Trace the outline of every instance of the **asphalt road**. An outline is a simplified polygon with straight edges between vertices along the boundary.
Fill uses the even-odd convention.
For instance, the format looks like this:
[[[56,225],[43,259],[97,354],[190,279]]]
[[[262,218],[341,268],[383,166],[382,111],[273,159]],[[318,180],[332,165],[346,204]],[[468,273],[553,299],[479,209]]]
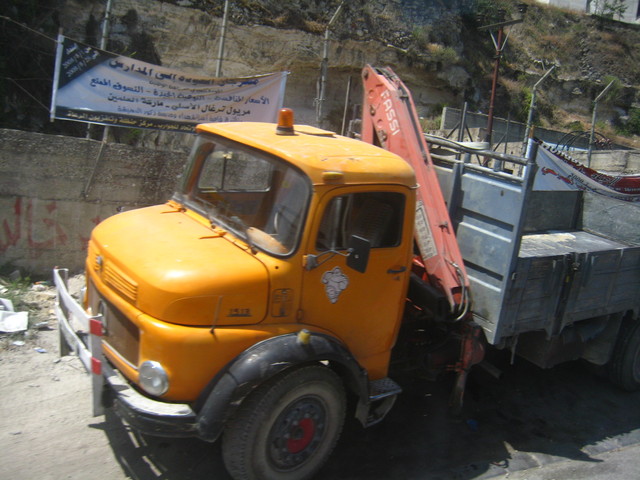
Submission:
[[[581,362],[566,364],[550,370],[542,370],[523,360],[516,359],[516,364],[510,367],[508,359],[502,357],[503,376],[499,381],[479,372],[471,379],[462,416],[457,418],[448,414],[447,401],[450,380],[446,379],[433,383],[402,379],[405,391],[383,423],[366,431],[350,424],[343,435],[342,445],[325,469],[321,478],[384,479],[396,478],[419,479],[556,478],[586,478],[590,468],[602,470],[602,454],[640,445],[640,393],[622,392]],[[580,467],[584,473],[574,476],[556,477],[551,466],[569,462],[575,468]],[[631,457],[630,470],[615,477],[621,479],[640,479],[640,456]],[[522,476],[513,477],[516,471]]]
[[[505,363],[503,378],[495,380],[479,371],[471,377],[463,415],[456,418],[448,414],[447,399],[451,378],[429,383],[409,376],[396,378],[405,390],[386,419],[378,425],[365,430],[354,420],[348,421],[337,449],[319,475],[318,479],[476,479],[499,478],[538,480],[565,479],[640,479],[640,394],[622,392],[578,362],[544,371],[522,360],[511,366]],[[92,418],[89,384],[77,358],[69,357],[59,361],[56,351],[57,330],[39,333],[37,338],[20,347],[10,346],[0,352],[0,403],[3,413],[0,419],[0,478],[23,479],[120,479],[131,478],[143,480],[229,479],[222,465],[219,446],[192,439],[166,439],[143,436],[133,432],[110,411],[104,416]]]

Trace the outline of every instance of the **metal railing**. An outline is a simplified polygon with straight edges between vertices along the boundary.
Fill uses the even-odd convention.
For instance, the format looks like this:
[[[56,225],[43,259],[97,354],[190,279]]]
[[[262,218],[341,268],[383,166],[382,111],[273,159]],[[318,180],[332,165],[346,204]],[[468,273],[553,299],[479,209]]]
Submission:
[[[103,326],[101,315],[92,316],[87,313],[68,291],[68,269],[55,267],[53,271],[53,277],[57,292],[55,311],[59,325],[60,356],[64,356],[74,352],[78,356],[86,370],[92,375],[93,416],[104,414],[104,408],[102,404],[102,390],[104,382],[102,371],[103,362],[102,345]]]

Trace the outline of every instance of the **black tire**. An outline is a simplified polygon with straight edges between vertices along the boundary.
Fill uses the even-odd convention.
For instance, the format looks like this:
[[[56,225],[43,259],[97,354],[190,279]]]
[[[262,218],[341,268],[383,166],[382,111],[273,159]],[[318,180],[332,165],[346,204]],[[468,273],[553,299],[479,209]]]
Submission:
[[[345,415],[345,394],[340,378],[326,366],[308,366],[287,373],[253,392],[243,403],[227,426],[223,435],[222,451],[225,466],[235,480],[294,480],[307,479],[314,475],[329,457],[341,433]]]
[[[636,391],[640,390],[640,321],[627,319],[622,324],[612,358],[608,366],[609,378],[614,384],[627,391]]]

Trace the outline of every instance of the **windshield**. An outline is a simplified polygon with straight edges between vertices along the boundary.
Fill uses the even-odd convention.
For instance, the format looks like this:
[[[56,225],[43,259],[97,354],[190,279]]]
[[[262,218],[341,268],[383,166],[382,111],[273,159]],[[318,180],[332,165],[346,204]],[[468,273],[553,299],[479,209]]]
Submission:
[[[287,255],[297,247],[310,193],[310,183],[304,175],[289,164],[270,155],[220,137],[208,136],[199,136],[192,150],[184,183],[181,192],[184,202],[190,207],[206,215],[214,226],[222,227],[233,232],[251,245],[270,253],[278,255]]]

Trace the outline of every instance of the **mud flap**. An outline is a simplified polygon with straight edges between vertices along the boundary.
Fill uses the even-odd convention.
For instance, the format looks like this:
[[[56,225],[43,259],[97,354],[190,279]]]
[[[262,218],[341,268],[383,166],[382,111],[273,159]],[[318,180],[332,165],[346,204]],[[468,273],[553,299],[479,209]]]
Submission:
[[[461,347],[459,360],[456,364],[453,369],[457,374],[456,381],[450,396],[450,407],[453,414],[459,414],[462,409],[467,378],[471,367],[482,362],[485,354],[485,342],[482,328],[474,322],[470,321],[463,324],[461,330]]]

